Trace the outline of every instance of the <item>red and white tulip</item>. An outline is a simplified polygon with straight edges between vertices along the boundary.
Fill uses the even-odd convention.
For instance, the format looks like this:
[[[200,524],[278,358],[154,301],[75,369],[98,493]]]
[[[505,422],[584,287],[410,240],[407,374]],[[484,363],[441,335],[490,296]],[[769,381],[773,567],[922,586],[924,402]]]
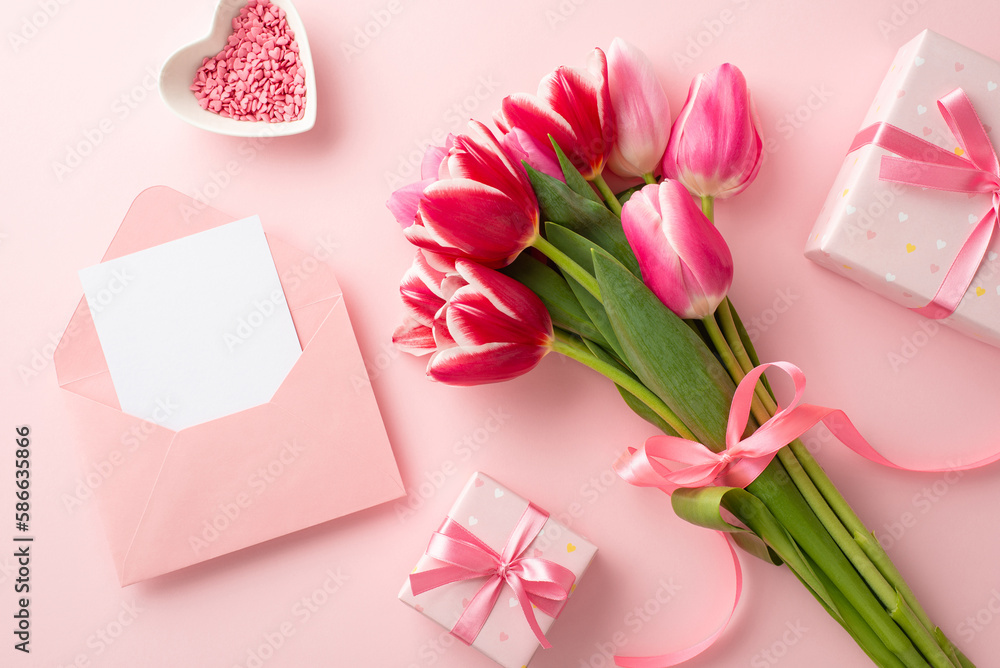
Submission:
[[[531,290],[515,280],[496,271],[465,260],[456,260],[456,271],[463,284],[451,294],[434,319],[433,332],[437,348],[428,363],[426,374],[434,380],[453,385],[475,385],[509,380],[532,370],[551,349],[554,337],[551,319],[543,303]]]
[[[602,49],[593,49],[586,69],[562,66],[543,78],[539,85],[537,95],[513,94],[503,100],[501,110],[494,115],[494,120],[502,133],[507,134],[517,128],[533,138],[538,146],[554,159],[554,152],[550,147],[550,134],[587,180],[601,175],[615,140],[616,125],[608,82],[608,66],[606,57]]]
[[[436,176],[432,172],[437,153],[425,157],[424,180],[396,191],[388,202],[389,207],[404,226],[404,235],[415,246],[445,256],[469,259],[490,267],[506,266],[537,237],[539,224],[539,207],[528,178],[519,161],[511,158],[488,129],[480,123],[470,122],[470,135],[459,135],[453,139],[446,155],[439,163]]]

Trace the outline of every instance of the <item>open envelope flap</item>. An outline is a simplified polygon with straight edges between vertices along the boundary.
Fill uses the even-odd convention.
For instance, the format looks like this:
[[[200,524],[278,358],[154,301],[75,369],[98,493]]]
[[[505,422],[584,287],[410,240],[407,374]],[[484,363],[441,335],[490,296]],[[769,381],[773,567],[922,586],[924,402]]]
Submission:
[[[115,409],[121,409],[86,298],[82,297],[53,354],[58,384],[65,389]]]
[[[121,411],[85,298],[76,310],[55,352],[55,366],[60,386],[91,401],[76,402],[72,409],[79,414],[78,422],[88,474],[94,470],[96,485],[86,485],[97,498],[113,555],[124,585],[125,558],[136,539],[143,514],[153,498],[176,436],[186,442],[188,429],[177,433]],[[302,361],[326,356],[351,366],[344,376],[357,403],[349,407],[355,422],[369,424],[374,432],[357,436],[370,438],[366,452],[372,470],[379,470],[386,483],[371,490],[380,500],[364,502],[369,496],[360,494],[357,509],[402,496],[402,486],[335,277],[327,264],[269,236],[268,243],[304,353],[281,387],[289,386],[294,370],[318,363]],[[142,191],[133,203],[105,256],[107,260],[230,222],[234,218],[163,186]],[[330,369],[307,380],[312,391],[299,391],[300,395],[339,397],[344,392],[332,386]],[[313,338],[327,322],[340,338],[322,353],[310,353]],[[266,404],[192,429],[224,425],[255,410],[263,414],[275,414]],[[350,431],[329,435],[328,447],[350,448],[353,435]],[[352,512],[343,508],[311,524]],[[226,469],[209,469],[216,476],[227,478]],[[193,563],[209,558],[207,551],[186,563]],[[207,436],[203,447],[212,447],[215,441]],[[283,416],[276,424],[292,422]],[[233,453],[217,453],[226,459]],[[218,553],[239,549],[232,546]]]
[[[342,300],[328,305],[327,317],[270,403],[178,432],[166,457],[123,567],[122,584],[129,584],[324,522],[404,495],[404,490]]]

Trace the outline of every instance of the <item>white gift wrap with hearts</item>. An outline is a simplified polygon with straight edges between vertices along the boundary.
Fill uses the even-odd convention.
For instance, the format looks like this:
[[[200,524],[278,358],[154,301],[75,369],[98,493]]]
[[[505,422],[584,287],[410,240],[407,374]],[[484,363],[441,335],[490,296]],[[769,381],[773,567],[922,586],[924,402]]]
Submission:
[[[868,144],[847,155],[807,242],[806,257],[909,309],[923,306],[931,301],[971,230],[993,204],[990,195],[946,192],[879,180],[880,159],[890,151]],[[937,108],[937,99],[960,87],[967,93],[995,148],[1000,142],[1000,63],[931,31],[924,31],[899,50],[860,128],[883,121],[960,155],[962,151]],[[992,345],[1000,346],[1000,234],[994,234],[986,257],[956,311],[939,322]]]
[[[460,524],[498,553],[502,551],[509,537],[528,505],[528,501],[486,475],[475,472],[448,513],[448,517]],[[521,668],[527,665],[540,645],[530,628],[512,589],[505,583],[498,600],[472,646],[505,668]],[[596,546],[550,516],[536,537],[522,554],[552,561],[572,571],[576,575],[575,589],[597,550]],[[485,577],[448,584],[417,595],[413,595],[408,578],[399,593],[399,599],[447,629],[453,628],[466,607],[483,585]],[[423,571],[445,565],[423,554],[412,572]],[[533,607],[540,629],[547,634],[555,619]],[[457,646],[462,644],[458,639],[448,636]],[[566,606],[573,606],[571,594]]]

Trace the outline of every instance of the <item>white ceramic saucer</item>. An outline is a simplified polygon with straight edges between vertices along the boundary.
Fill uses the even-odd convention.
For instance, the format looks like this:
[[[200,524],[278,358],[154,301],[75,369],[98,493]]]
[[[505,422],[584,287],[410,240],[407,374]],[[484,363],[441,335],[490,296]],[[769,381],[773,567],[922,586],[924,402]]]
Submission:
[[[207,36],[178,50],[166,61],[160,72],[159,85],[160,94],[166,104],[176,115],[196,127],[226,135],[248,137],[265,137],[291,135],[307,131],[313,127],[316,119],[317,97],[314,67],[305,28],[298,13],[290,0],[271,0],[272,4],[284,10],[288,25],[299,47],[299,57],[305,69],[306,101],[303,117],[299,120],[273,123],[234,120],[201,108],[190,87],[205,57],[215,56],[225,46],[232,31],[232,21],[246,4],[246,0],[220,0],[215,13],[211,31]]]

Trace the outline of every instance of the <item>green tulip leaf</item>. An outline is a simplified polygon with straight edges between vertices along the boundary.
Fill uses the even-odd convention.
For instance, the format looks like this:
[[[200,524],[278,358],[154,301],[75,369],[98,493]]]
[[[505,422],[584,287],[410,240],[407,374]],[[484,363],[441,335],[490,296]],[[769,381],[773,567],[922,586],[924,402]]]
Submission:
[[[625,236],[619,217],[610,211],[602,204],[580,195],[564,183],[526,165],[525,166],[540,206],[542,220],[553,222],[563,226],[588,239],[609,253],[635,274],[639,273],[638,263]]]
[[[555,140],[550,134],[549,139],[554,149],[567,186],[569,186],[574,192],[583,197],[589,199],[603,207],[600,197],[594,190],[588,181],[582,175],[579,170],[575,167]]]
[[[616,197],[621,205],[625,206],[624,205],[632,196],[634,194],[643,188],[648,184],[643,183],[627,189],[616,195]]]
[[[658,428],[661,432],[673,436],[678,436],[677,432],[648,406],[634,395],[620,386],[616,384],[617,389],[625,402],[638,416]],[[634,377],[630,370],[622,364],[620,360],[594,341],[584,339],[587,348],[600,360],[617,368],[622,372]]]
[[[701,443],[717,452],[724,448],[727,418],[735,387],[728,374],[708,347],[684,321],[662,304],[656,296],[633,274],[613,258],[596,250],[592,251],[595,277],[598,283],[606,312],[624,354],[623,359],[638,378],[670,407]]]
[[[549,222],[546,226],[546,234],[549,241],[589,273],[593,274],[592,252],[596,247],[595,243],[580,235],[562,226]],[[566,281],[594,325],[602,334],[604,339],[619,358],[624,359],[624,353],[602,303],[573,278],[566,276]]]
[[[542,301],[549,313],[554,326],[570,331],[586,339],[593,340],[602,345],[608,345],[605,337],[595,325],[567,282],[557,271],[527,253],[523,253],[502,272],[530,288]]]

